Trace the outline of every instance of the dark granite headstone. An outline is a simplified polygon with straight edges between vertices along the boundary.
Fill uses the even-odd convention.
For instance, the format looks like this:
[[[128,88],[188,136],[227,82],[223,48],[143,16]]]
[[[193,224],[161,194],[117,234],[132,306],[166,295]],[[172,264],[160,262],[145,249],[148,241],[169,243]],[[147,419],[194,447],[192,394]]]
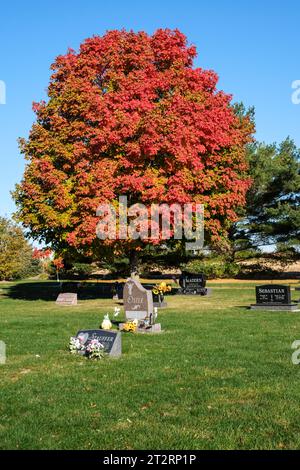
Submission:
[[[116,300],[122,300],[123,298],[124,287],[124,283],[119,283],[121,282],[116,281],[113,286],[113,298]]]
[[[155,293],[153,292],[153,288],[157,287],[156,286],[156,284],[144,284],[143,287],[144,287],[152,292],[153,300],[153,306],[155,307],[162,308],[167,306],[167,304],[164,300],[164,296],[163,294]]]
[[[153,298],[153,306],[156,307],[160,308],[167,307],[167,303],[164,300],[164,295],[162,294],[156,294],[152,292]]]
[[[256,304],[252,304],[249,308],[254,309],[280,310],[297,310],[297,304],[291,301],[291,293],[290,286],[282,285],[270,284],[264,285],[256,286]]]
[[[81,337],[85,346],[94,339],[97,339],[104,347],[106,352],[111,356],[117,357],[121,355],[122,353],[121,337],[121,333],[113,331],[105,330],[81,330],[77,333],[76,338]]]
[[[179,279],[179,283],[181,287],[178,292],[178,293],[186,295],[207,295],[206,282],[206,278],[204,274],[185,272],[183,272]]]
[[[289,286],[281,285],[276,285],[273,284],[269,285],[256,286],[256,300],[257,304],[289,304],[291,301],[291,294]]]

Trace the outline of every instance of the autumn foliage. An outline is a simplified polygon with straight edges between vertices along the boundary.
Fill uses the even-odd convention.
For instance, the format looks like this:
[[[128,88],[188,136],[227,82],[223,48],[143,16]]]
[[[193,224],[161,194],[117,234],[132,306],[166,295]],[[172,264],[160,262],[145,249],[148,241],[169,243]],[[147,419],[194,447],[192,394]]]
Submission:
[[[228,226],[236,217],[236,209],[245,203],[245,192],[249,186],[245,156],[245,144],[250,141],[253,130],[249,117],[238,116],[231,104],[231,96],[216,90],[218,77],[214,72],[192,67],[196,53],[195,47],[189,47],[185,36],[177,30],[158,30],[151,36],[143,32],[109,31],[102,37],[92,37],[83,42],[78,53],[72,50],[58,57],[52,67],[53,71],[48,89],[48,101],[33,104],[37,119],[32,128],[28,140],[20,139],[21,150],[28,161],[22,182],[17,186],[15,194],[20,219],[35,238],[40,239],[59,251],[70,249],[93,253],[101,243],[96,236],[97,217],[96,212],[99,203],[117,201],[118,195],[127,195],[130,205],[140,201],[145,204],[198,202],[205,204],[205,227],[207,240],[217,243],[225,239]],[[115,241],[115,249],[120,249],[123,242]]]

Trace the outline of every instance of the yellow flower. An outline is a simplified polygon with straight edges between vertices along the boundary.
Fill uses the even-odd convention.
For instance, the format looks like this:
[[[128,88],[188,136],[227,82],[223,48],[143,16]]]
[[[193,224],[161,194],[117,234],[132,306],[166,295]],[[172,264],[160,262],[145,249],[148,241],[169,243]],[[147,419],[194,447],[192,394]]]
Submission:
[[[137,327],[137,322],[135,321],[129,321],[127,322],[123,325],[123,326],[122,330],[126,332],[135,332]]]

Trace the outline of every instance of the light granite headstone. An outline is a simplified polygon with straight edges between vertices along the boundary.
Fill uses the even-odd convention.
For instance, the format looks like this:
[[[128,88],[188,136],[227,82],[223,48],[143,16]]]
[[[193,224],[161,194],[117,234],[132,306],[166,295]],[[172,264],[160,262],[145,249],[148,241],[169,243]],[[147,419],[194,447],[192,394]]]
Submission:
[[[124,287],[123,298],[125,314],[127,319],[132,320],[136,319],[141,320],[150,319],[152,323],[153,315],[153,303],[152,292],[144,288],[139,281],[129,278]]]

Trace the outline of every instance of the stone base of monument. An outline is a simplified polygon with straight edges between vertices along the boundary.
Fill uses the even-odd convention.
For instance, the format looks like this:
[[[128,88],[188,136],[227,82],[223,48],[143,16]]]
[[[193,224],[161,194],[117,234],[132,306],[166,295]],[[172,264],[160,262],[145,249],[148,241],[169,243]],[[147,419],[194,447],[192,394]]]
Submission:
[[[143,326],[140,325],[136,330],[135,333],[139,333],[146,334],[152,333],[153,334],[162,333],[163,331],[161,328],[161,324],[159,323],[157,323],[153,325]],[[125,323],[119,323],[119,329],[122,331],[124,324]]]
[[[210,288],[199,288],[195,289],[191,288],[180,288],[177,290],[177,294],[179,295],[192,296],[210,296],[212,293],[212,289]]]
[[[153,306],[159,308],[163,308],[167,307],[167,302],[163,301],[164,302],[153,302]]]
[[[292,304],[282,304],[278,305],[258,304],[254,304],[250,305],[250,309],[254,310],[258,310],[277,311],[293,311],[300,312],[299,306],[296,302]]]
[[[138,333],[142,333],[146,334],[150,333],[154,334],[163,332],[162,331],[160,322],[155,324],[150,326],[145,327],[139,326],[137,330],[135,331]]]

